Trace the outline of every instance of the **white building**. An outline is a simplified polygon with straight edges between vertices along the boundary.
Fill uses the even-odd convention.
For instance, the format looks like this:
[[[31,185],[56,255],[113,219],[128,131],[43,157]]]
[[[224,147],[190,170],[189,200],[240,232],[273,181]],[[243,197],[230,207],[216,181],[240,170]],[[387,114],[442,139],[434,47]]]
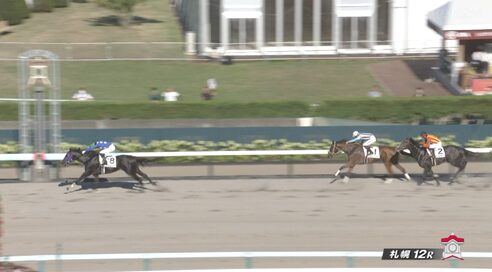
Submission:
[[[176,12],[182,22],[184,31],[191,33],[189,41],[197,45],[189,47],[188,51],[204,55],[259,56],[306,55],[369,54],[402,54],[437,53],[444,43],[442,37],[427,26],[427,13],[445,4],[449,0],[175,0]],[[446,41],[446,45],[451,51],[455,51],[456,41]]]

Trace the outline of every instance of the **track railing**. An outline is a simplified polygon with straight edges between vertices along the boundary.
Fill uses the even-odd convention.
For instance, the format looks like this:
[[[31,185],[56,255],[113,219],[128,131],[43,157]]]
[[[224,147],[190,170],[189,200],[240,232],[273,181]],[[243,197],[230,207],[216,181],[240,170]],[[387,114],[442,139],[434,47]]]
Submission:
[[[114,153],[112,154],[119,155],[124,154],[139,157],[188,157],[225,156],[264,156],[299,155],[327,155],[329,150],[243,150],[241,151],[190,151],[168,152],[136,152]],[[49,153],[43,154],[21,153],[17,153],[15,154],[0,154],[0,161],[28,161],[35,160],[39,155],[45,160],[55,161],[62,160],[66,153]],[[492,153],[492,148],[466,148],[467,150],[478,153]]]
[[[179,259],[220,258],[243,258],[245,268],[253,268],[253,258],[346,258],[346,267],[354,267],[354,258],[382,258],[383,251],[289,251],[283,251],[281,252],[193,252],[171,253],[128,253],[106,254],[79,254],[37,255],[15,256],[0,256],[0,262],[38,262],[38,271],[43,272],[45,263],[49,261],[72,261],[95,260],[142,260],[143,264],[143,270],[147,271],[151,270],[151,260],[156,259]],[[492,252],[462,252],[463,258],[492,258]],[[450,266],[456,266],[456,263],[450,262]]]

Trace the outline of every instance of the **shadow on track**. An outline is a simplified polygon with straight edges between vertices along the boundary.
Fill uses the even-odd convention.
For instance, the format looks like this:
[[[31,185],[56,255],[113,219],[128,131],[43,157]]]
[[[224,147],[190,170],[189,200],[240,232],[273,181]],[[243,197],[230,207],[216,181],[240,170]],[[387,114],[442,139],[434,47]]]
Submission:
[[[107,189],[118,188],[128,190],[131,192],[135,192],[142,193],[146,191],[159,192],[167,192],[168,190],[164,188],[158,188],[154,189],[148,188],[141,184],[137,182],[119,181],[114,181],[108,182],[108,180],[104,178],[100,178],[98,182],[97,180],[90,178],[88,178],[76,184],[81,187],[75,190],[66,192],[67,193],[72,193],[80,191],[89,190]],[[59,187],[70,186],[72,183],[66,180],[58,184]],[[157,185],[153,185],[156,186],[161,187]]]

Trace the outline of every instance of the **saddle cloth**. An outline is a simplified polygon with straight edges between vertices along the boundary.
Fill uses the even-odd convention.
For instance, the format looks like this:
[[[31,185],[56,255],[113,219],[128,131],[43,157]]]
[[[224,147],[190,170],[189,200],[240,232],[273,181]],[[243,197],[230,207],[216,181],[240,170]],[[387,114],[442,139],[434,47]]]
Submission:
[[[368,156],[367,153],[367,148],[365,147],[363,147],[364,152],[364,156],[367,158],[379,159],[380,157],[379,147],[370,147],[370,148],[372,152],[372,154]]]
[[[437,148],[433,148],[432,151],[436,159],[437,158],[445,158],[446,155],[443,147],[435,147]]]
[[[115,168],[117,167],[117,163],[116,156],[112,154],[100,154],[99,159],[100,164],[105,168],[107,167],[110,168]],[[106,160],[106,164],[103,164],[103,161],[102,156],[105,156]]]

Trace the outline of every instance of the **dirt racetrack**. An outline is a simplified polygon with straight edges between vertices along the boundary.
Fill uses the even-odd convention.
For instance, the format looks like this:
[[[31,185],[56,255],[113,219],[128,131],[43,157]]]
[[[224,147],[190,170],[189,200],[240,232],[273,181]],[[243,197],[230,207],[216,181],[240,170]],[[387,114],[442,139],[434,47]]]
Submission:
[[[158,179],[158,186],[146,185],[143,189],[127,178],[99,183],[88,182],[68,194],[64,194],[66,186],[56,183],[1,183],[0,188],[3,213],[2,255],[19,255],[109,253],[242,251],[376,251],[393,247],[418,248],[441,248],[440,239],[447,236],[452,232],[465,239],[462,251],[492,251],[492,175],[471,171],[461,179],[463,184],[435,186],[395,180],[392,184],[384,184],[382,179],[359,174],[348,183],[335,182],[329,177],[314,176],[310,177],[190,178]],[[46,271],[121,271],[142,270],[142,260],[124,261],[70,261],[46,263]],[[244,259],[206,259],[182,260],[152,260],[151,269],[234,268],[244,268]],[[253,260],[253,267],[345,267],[348,260],[341,258],[267,258]],[[448,261],[384,261],[377,259],[356,258],[352,264],[357,267],[450,267]],[[459,267],[492,267],[492,259],[468,259],[459,263]],[[38,263],[19,263],[36,268]],[[482,165],[483,173],[491,172]],[[146,169],[153,174],[158,169]],[[323,169],[330,174],[334,169]]]

